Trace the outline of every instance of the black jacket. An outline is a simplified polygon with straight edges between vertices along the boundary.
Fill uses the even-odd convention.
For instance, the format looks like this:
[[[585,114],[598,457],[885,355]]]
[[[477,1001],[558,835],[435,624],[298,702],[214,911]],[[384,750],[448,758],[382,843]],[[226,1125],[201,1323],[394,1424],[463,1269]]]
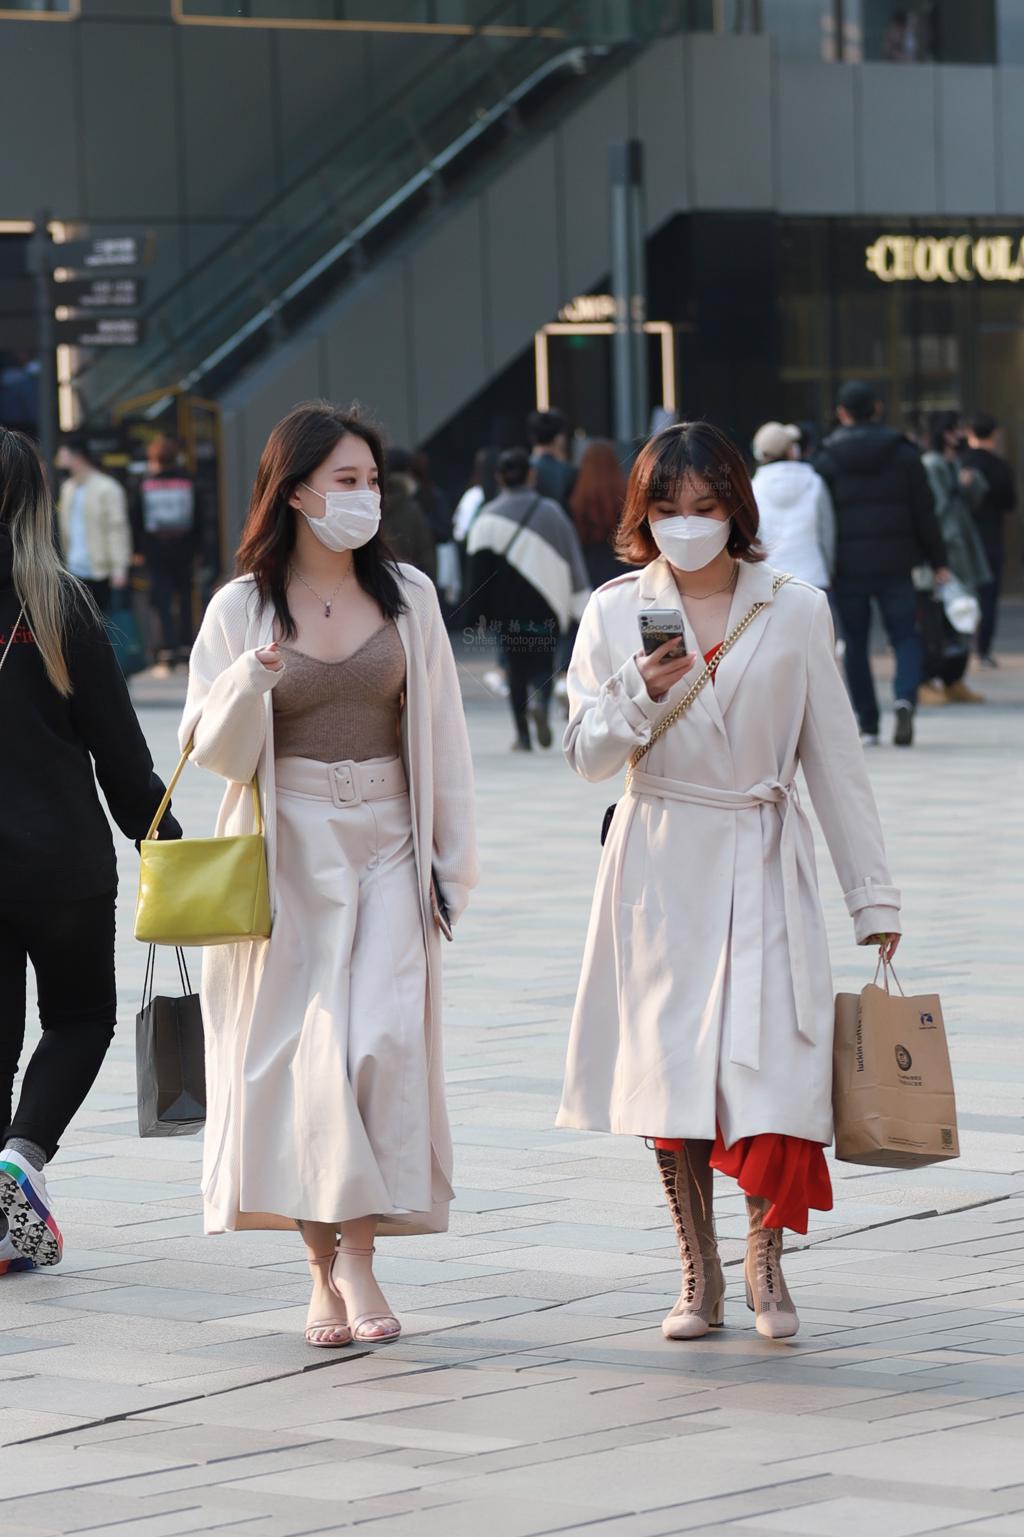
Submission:
[[[987,482],[987,490],[981,503],[972,510],[983,540],[992,545],[1000,545],[1005,537],[1005,517],[1016,508],[1016,484],[1012,467],[1002,456],[983,448],[967,448],[960,457],[964,465],[978,470]]]
[[[873,583],[908,577],[913,567],[926,564],[938,569],[946,565],[946,552],[935,512],[933,496],[916,446],[904,435],[879,423],[868,423],[840,427],[824,440],[812,462],[829,487],[835,509],[837,536],[836,583],[849,580]]]
[[[0,887],[8,899],[83,898],[114,890],[117,883],[116,859],[110,827],[96,792],[97,778],[114,819],[129,839],[143,838],[165,789],[157,775],[113,649],[101,624],[83,603],[77,602],[69,620],[66,650],[73,690],[64,700],[50,683],[27,620],[18,628],[0,675]],[[0,655],[16,623],[21,605],[12,583],[12,547],[7,529],[0,524]],[[168,811],[160,827],[161,837],[181,837],[181,828]]]

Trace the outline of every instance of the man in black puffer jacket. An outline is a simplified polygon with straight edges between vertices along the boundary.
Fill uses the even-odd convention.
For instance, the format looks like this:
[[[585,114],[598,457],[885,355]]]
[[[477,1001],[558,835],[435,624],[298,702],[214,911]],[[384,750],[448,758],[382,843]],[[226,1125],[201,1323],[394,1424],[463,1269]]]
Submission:
[[[869,641],[872,598],[877,604],[896,658],[894,745],[912,745],[913,719],[921,677],[922,651],[916,621],[916,596],[910,573],[915,566],[930,564],[939,583],[948,577],[945,547],[937,521],[932,493],[916,446],[903,434],[879,422],[881,405],[871,386],[850,381],[839,392],[837,413],[841,426],[825,439],[812,462],[829,487],[835,510],[837,533],[836,574],[832,590],[846,645],[845,660],[847,680],[865,744],[879,741],[879,708],[870,666]]]

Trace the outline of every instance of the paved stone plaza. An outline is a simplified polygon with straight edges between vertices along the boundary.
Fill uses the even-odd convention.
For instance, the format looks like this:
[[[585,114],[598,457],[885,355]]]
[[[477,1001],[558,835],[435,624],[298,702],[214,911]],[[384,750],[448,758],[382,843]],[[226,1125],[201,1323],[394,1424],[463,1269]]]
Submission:
[[[511,757],[509,718],[467,666],[465,689],[478,771],[484,881],[447,957],[447,1055],[458,1195],[448,1236],[383,1241],[379,1272],[407,1331],[397,1346],[314,1352],[300,1338],[309,1286],[298,1237],[282,1234],[201,1235],[198,1139],[139,1142],[134,1119],[133,1025],[145,957],[130,937],[136,858],[122,839],[121,1003],[119,1033],[99,1082],[52,1168],[51,1187],[66,1234],[66,1260],[56,1271],[0,1279],[3,1537],[79,1532],[155,1537],[214,1531],[256,1537],[361,1529],[392,1537],[517,1537],[545,1533],[648,1537],[667,1533],[1023,1537],[1024,1522],[1024,1034],[1020,1026],[1024,809],[1024,655],[979,681],[991,703],[923,712],[915,751],[874,750],[869,757],[909,931],[898,970],[907,989],[941,991],[957,1079],[963,1154],[958,1162],[906,1174],[833,1165],[837,1207],[792,1246],[786,1269],[804,1324],[796,1341],[774,1345],[756,1336],[741,1293],[742,1199],[723,1183],[716,1199],[730,1284],[726,1331],[690,1345],[663,1342],[657,1323],[677,1294],[678,1264],[650,1153],[636,1140],[554,1130],[562,1058],[608,786],[583,785],[558,756]],[[858,988],[871,977],[871,957],[856,950],[832,869],[819,857],[838,986]],[[191,770],[175,803],[189,833],[210,830],[219,783]],[[173,766],[176,710],[143,685],[143,720],[162,772]],[[701,872],[682,871],[698,904]]]

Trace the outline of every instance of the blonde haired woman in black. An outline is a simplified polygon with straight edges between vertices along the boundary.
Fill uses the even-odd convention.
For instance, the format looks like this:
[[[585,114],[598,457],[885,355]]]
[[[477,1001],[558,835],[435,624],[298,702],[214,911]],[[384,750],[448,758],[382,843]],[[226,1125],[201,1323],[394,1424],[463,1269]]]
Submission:
[[[43,1169],[97,1076],[115,1029],[114,918],[117,872],[113,840],[95,788],[97,779],[115,822],[130,839],[143,838],[163,794],[113,649],[91,597],[62,564],[53,542],[53,505],[36,446],[25,435],[0,428],[0,727],[4,745],[0,760],[0,1111],[0,1272],[58,1263],[63,1238],[48,1197]],[[28,1064],[17,1107],[13,1107],[13,1084],[24,1044],[27,964],[35,969],[42,1037]],[[180,837],[180,828],[168,811],[160,826],[160,837]]]

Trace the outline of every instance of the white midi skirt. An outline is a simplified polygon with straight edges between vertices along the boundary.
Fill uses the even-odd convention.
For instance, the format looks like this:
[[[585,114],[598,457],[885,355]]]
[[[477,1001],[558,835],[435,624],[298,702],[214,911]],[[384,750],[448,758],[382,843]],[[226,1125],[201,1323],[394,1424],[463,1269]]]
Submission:
[[[338,806],[325,792],[308,793],[318,778],[326,785],[323,765],[295,758],[277,760],[276,895],[275,919],[243,1049],[239,1210],[335,1224],[364,1216],[430,1211],[432,1197],[426,1037],[427,967],[408,792]]]

